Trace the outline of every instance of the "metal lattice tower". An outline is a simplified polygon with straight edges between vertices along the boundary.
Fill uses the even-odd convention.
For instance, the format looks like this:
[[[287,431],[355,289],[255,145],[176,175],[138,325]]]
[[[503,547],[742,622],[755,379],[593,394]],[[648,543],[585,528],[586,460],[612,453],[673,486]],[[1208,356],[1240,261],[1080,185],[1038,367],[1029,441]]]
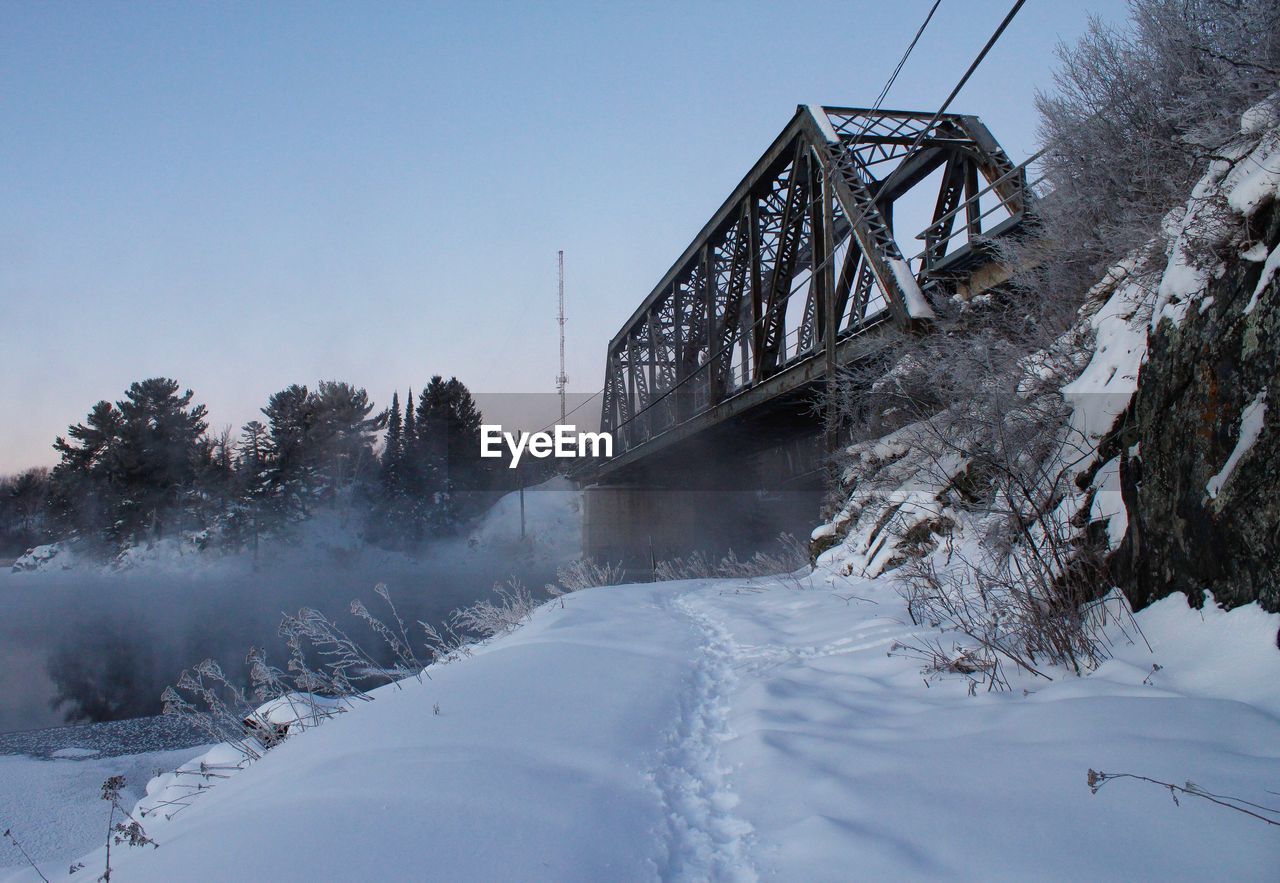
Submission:
[[[566,395],[567,377],[565,369],[565,330],[564,269],[564,253],[561,249],[558,253],[558,312],[559,334],[559,373],[556,379],[556,384],[560,402],[560,423],[564,424],[567,417],[566,408]]]

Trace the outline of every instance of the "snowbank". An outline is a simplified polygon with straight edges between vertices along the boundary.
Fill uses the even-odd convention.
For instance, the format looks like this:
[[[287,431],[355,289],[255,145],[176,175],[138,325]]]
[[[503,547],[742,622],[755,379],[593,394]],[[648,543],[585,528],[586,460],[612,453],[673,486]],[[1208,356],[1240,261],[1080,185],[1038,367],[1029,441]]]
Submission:
[[[524,490],[525,537],[521,537],[521,504],[519,492],[507,493],[486,513],[468,538],[468,546],[483,553],[511,557],[527,557],[557,566],[581,555],[582,513],[581,493],[571,481],[562,477],[557,477]]]

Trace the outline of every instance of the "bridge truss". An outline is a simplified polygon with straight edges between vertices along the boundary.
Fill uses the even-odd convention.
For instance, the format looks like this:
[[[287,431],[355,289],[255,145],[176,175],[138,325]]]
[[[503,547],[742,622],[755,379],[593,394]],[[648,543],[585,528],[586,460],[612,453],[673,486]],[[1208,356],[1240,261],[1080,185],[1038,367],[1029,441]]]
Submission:
[[[608,349],[601,424],[615,435],[615,466],[634,459],[658,437],[686,435],[821,376],[865,352],[867,337],[888,327],[919,328],[933,318],[930,299],[952,292],[992,259],[991,242],[1019,227],[1032,199],[1023,168],[1013,165],[985,126],[974,116],[804,105],[614,338]],[[919,201],[921,191],[933,203],[931,223],[917,237],[920,252],[907,259],[894,236],[894,206],[906,197]]]

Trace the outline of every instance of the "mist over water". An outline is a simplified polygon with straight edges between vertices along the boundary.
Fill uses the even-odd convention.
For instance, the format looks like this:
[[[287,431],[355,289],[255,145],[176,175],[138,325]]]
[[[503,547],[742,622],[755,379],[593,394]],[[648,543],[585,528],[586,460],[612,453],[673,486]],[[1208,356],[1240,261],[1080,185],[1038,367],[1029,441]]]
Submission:
[[[494,584],[514,576],[535,592],[554,578],[554,568],[544,560],[482,553],[462,541],[437,544],[417,561],[373,550],[300,562],[280,562],[259,568],[197,564],[188,571],[144,570],[115,575],[73,570],[48,573],[0,574],[0,732],[57,726],[68,716],[93,719],[125,718],[160,713],[160,691],[176,681],[181,671],[208,657],[218,659],[229,673],[238,673],[250,646],[266,648],[268,659],[283,667],[287,653],[276,632],[282,612],[296,613],[301,606],[313,607],[339,623],[359,642],[380,651],[381,640],[349,613],[350,600],[360,597],[377,617],[388,618],[384,602],[373,593],[375,583],[385,582],[402,618],[418,633],[417,620],[439,624],[454,609],[490,593]]]

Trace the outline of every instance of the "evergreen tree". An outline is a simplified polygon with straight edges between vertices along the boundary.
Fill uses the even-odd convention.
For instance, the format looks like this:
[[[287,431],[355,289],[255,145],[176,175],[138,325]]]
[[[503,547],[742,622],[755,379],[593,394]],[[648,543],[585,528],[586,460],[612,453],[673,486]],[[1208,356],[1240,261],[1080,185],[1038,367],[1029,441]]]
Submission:
[[[460,491],[471,493],[487,489],[489,482],[488,464],[480,456],[480,428],[483,418],[468,388],[454,376],[446,382],[445,392],[447,404],[447,451],[452,489],[455,494]],[[464,514],[466,506],[460,506],[457,511],[459,515]]]
[[[179,383],[167,378],[152,378],[131,385],[124,399],[117,403],[121,417],[118,437],[120,480],[125,495],[120,514],[124,531],[133,536],[144,527],[157,534],[163,532],[165,517],[194,486],[201,437],[207,428],[205,405],[191,406],[192,390],[179,394]]]
[[[488,471],[480,455],[480,428],[482,416],[466,386],[454,376],[447,381],[438,375],[433,377],[419,399],[417,414],[417,466],[424,477],[423,487],[431,507],[428,521],[439,526],[454,527],[467,509],[458,493],[477,491],[488,486]]]
[[[376,434],[386,423],[386,413],[373,414],[374,407],[365,390],[340,381],[321,381],[314,391],[296,384],[272,395],[263,411],[269,422],[269,431],[274,460],[271,482],[275,494],[283,503],[283,511],[305,518],[313,505],[319,502],[340,500],[349,506],[367,478],[371,476],[376,462],[373,445]]]
[[[242,427],[241,436],[236,449],[237,467],[242,476],[251,477],[256,483],[267,477],[262,472],[270,466],[273,455],[273,448],[268,430],[260,421],[252,420]]]
[[[268,428],[261,421],[251,420],[242,427],[240,439],[236,447],[236,473],[237,495],[240,507],[233,515],[228,526],[233,542],[250,542],[256,559],[259,540],[263,531],[276,525],[279,508],[273,480],[275,473],[275,453]]]
[[[192,391],[179,394],[179,383],[166,378],[154,378],[132,384],[124,399],[114,404],[104,401],[95,404],[86,421],[69,427],[67,438],[59,437],[53,443],[61,458],[51,475],[50,510],[62,532],[119,543],[135,537],[142,531],[163,532],[167,515],[178,509],[195,488],[198,470],[203,456],[201,437],[206,429],[204,405],[191,406]]]
[[[398,392],[393,392],[393,399],[388,417],[386,438],[382,458],[382,481],[384,493],[388,496],[398,495],[402,490],[400,485],[401,471],[401,462],[403,458],[403,417],[399,405]]]
[[[423,490],[418,467],[418,442],[419,436],[412,388],[409,388],[404,411],[401,448],[401,484],[404,494],[416,499],[422,495]]]
[[[16,557],[35,545],[47,541],[51,527],[47,517],[50,490],[49,470],[41,467],[28,469],[14,476],[0,477],[0,555]]]
[[[196,453],[194,483],[187,491],[188,499],[183,508],[199,519],[202,526],[206,527],[215,522],[225,521],[238,494],[238,487],[234,447],[231,437],[231,428],[227,426],[216,434],[207,434],[198,440]]]
[[[100,401],[91,409],[85,422],[70,426],[66,437],[55,438],[54,447],[60,456],[60,462],[52,469],[49,508],[55,527],[61,535],[76,535],[95,540],[109,540],[119,493],[117,459],[121,414],[110,401]]]
[[[402,452],[407,455],[412,450],[416,448],[417,438],[417,432],[413,396],[412,388],[410,388],[406,401],[403,423],[403,431]]]
[[[373,414],[374,406],[365,390],[340,381],[321,381],[312,397],[311,405],[312,423],[308,444],[324,479],[323,492],[329,496],[352,491],[369,473],[374,463],[374,442],[376,435],[386,424],[386,413]]]
[[[310,392],[306,386],[294,384],[270,396],[267,406],[260,410],[268,419],[270,446],[274,456],[269,479],[272,494],[277,500],[280,514],[306,517],[315,482],[314,475],[315,471],[308,445],[308,438],[313,420]]]
[[[440,375],[434,375],[420,395],[417,410],[417,430],[416,459],[423,494],[433,515],[449,490],[447,437],[448,407],[445,382]]]

